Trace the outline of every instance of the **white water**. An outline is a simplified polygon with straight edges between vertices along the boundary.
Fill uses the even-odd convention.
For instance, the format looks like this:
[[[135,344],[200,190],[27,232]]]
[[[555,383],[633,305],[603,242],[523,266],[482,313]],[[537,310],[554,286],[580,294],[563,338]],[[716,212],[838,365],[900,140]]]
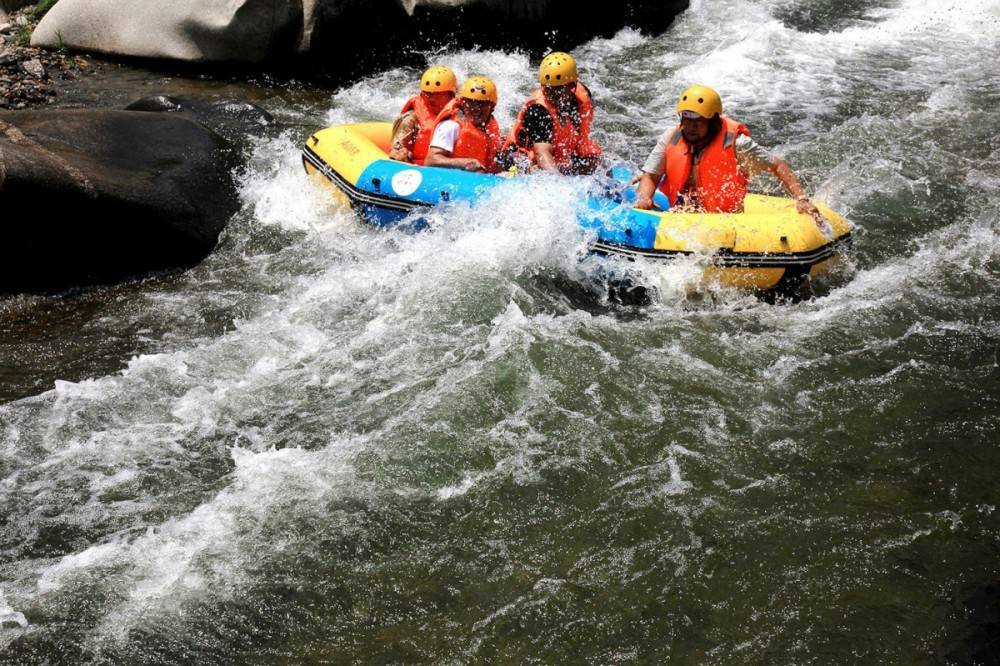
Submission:
[[[686,285],[701,269],[696,260],[651,277],[661,298],[638,316],[618,316],[584,286],[589,309],[563,284],[587,283],[586,238],[576,230],[572,206],[585,184],[546,177],[512,185],[475,208],[455,204],[434,211],[427,234],[367,231],[302,175],[295,133],[260,141],[241,189],[246,206],[219,252],[178,288],[139,294],[141,308],[162,311],[163,323],[195,316],[208,304],[231,314],[233,324],[220,334],[163,335],[162,352],[138,356],[119,374],[57,385],[48,393],[0,406],[1,498],[8,515],[0,580],[0,647],[68,621],[90,654],[126,657],[142,652],[131,631],[151,626],[174,638],[186,632],[185,613],[202,604],[222,611],[252,596],[266,570],[296,569],[295,558],[315,553],[315,527],[344,542],[372,539],[371,512],[405,531],[405,515],[446,511],[457,502],[520,506],[498,489],[543,487],[553,476],[610,465],[613,478],[590,480],[601,506],[654,507],[679,518],[677,535],[661,535],[675,585],[712,586],[698,571],[711,559],[698,518],[761,492],[782,493],[800,487],[766,468],[816,454],[809,436],[774,436],[760,462],[741,451],[757,433],[779,432],[792,413],[815,413],[817,433],[849,427],[822,423],[831,394],[845,394],[845,411],[891,417],[901,394],[936,370],[924,347],[954,334],[989,345],[1000,337],[994,298],[999,289],[1000,80],[992,63],[1000,45],[1000,6],[997,2],[890,3],[830,32],[803,32],[782,20],[791,0],[694,2],[666,35],[652,41],[631,30],[574,50],[598,103],[597,136],[612,157],[638,164],[668,122],[677,92],[691,82],[709,83],[721,91],[728,111],[785,156],[819,194],[859,225],[853,265],[825,298],[780,308],[734,293],[691,302]],[[391,117],[411,91],[416,71],[400,68],[340,90],[320,112],[292,109],[320,125]],[[533,85],[532,64],[523,54],[450,50],[433,60],[465,74],[488,73],[500,85],[499,121],[507,128]],[[792,653],[799,606],[784,596],[754,636],[742,625],[717,635],[717,660],[758,659],[773,645]],[[454,620],[473,646],[504,632],[502,618],[559,601],[563,583],[539,574],[538,587],[497,602],[493,613]],[[656,567],[643,559],[645,543],[585,559],[580,579],[641,580]],[[937,513],[905,523],[907,539],[864,546],[879,553],[949,529]],[[633,452],[645,433],[663,430],[664,445],[652,461]],[[951,515],[974,524],[979,508],[955,504]],[[859,377],[829,376],[853,358]],[[474,537],[457,550],[481,547]]]

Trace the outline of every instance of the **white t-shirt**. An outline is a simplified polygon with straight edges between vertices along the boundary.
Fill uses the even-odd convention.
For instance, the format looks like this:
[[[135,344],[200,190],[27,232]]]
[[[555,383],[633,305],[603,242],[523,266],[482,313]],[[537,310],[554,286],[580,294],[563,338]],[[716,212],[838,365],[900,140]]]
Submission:
[[[430,144],[430,147],[436,147],[452,154],[460,129],[459,123],[450,119],[440,122],[434,130]]]

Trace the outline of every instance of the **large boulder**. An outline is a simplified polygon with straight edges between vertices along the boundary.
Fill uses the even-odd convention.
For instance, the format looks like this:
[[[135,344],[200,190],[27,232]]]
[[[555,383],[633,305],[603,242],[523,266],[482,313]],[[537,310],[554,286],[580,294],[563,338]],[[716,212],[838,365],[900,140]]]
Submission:
[[[232,174],[240,158],[226,140],[203,125],[181,114],[107,110],[40,110],[0,112],[0,236],[7,251],[0,268],[0,293],[54,292],[191,266],[203,259],[215,246],[219,233],[239,206]]]
[[[258,106],[248,102],[225,100],[208,100],[190,96],[181,95],[175,96],[159,94],[145,97],[130,103],[124,110],[134,111],[174,113],[197,121],[219,134],[235,147],[242,148],[249,137],[260,134],[260,131],[274,123],[274,118],[270,113]]]
[[[597,3],[583,11],[576,0],[230,0],[226,2],[126,0],[59,0],[35,29],[31,45],[69,48],[126,56],[194,61],[251,62],[293,60],[293,75],[300,75],[299,65],[311,67],[311,74],[334,78],[348,78],[403,59],[418,62],[420,51],[435,50],[441,46],[519,48],[540,51],[553,46],[565,49],[597,35],[609,36],[627,24],[657,33],[688,6],[688,0],[631,0]]]
[[[65,47],[107,54],[147,58],[161,58],[185,61],[228,61],[259,62],[272,54],[293,47],[299,32],[302,10],[300,0],[234,0],[223,2],[205,2],[201,0],[60,0],[49,11],[35,29],[31,41],[32,46]]]
[[[292,63],[292,75],[339,83],[349,81],[386,67],[403,65],[424,66],[427,53],[439,52],[443,48],[521,49],[537,56],[550,49],[570,50],[576,45],[598,36],[609,37],[625,26],[633,26],[654,34],[666,29],[676,15],[688,7],[689,0],[629,0],[591,4],[584,10],[577,0],[368,0],[302,0],[305,13],[299,55]]]

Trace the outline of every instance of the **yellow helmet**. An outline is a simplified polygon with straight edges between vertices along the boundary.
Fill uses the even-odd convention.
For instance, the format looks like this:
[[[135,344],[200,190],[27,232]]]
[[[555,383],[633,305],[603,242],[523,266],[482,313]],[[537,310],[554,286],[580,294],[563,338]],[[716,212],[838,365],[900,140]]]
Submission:
[[[448,91],[455,92],[457,88],[457,81],[454,73],[450,68],[442,66],[432,66],[425,71],[421,78],[421,91],[431,93]]]
[[[488,101],[495,104],[498,98],[496,85],[492,80],[484,76],[470,76],[462,85],[460,93],[460,97],[471,100],[480,101]]]
[[[538,81],[544,86],[559,86],[578,81],[578,73],[576,63],[572,56],[564,52],[552,52],[542,59],[538,72]]]
[[[709,119],[716,115],[722,113],[722,103],[719,94],[713,89],[703,85],[695,85],[686,89],[681,95],[675,110],[679,113],[687,111],[693,112],[702,117]]]

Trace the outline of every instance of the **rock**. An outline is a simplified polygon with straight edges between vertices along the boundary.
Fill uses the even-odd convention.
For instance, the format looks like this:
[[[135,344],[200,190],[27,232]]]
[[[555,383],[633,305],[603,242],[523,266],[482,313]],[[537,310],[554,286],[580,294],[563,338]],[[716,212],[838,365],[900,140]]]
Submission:
[[[37,59],[31,59],[20,63],[21,69],[27,74],[37,79],[43,79],[47,76],[45,70],[41,62]]]
[[[433,8],[439,8],[443,7],[452,8],[461,6],[467,4],[466,0],[400,0],[400,4],[407,13],[412,16],[415,10],[419,6],[423,6]]]
[[[132,0],[60,0],[45,16],[36,28],[31,39],[32,46],[64,47],[109,54],[149,58],[165,58],[186,61],[220,61],[259,62],[276,51],[289,48],[298,31],[301,18],[301,4],[292,0],[239,0],[224,2],[204,2],[200,0],[178,0],[136,3]]]
[[[178,113],[196,120],[223,136],[234,145],[240,145],[248,135],[256,133],[275,122],[273,116],[261,107],[245,102],[223,101],[208,101],[192,97],[184,96],[152,95],[138,100],[128,105],[125,110],[137,111]]]
[[[55,292],[192,266],[202,260],[215,246],[218,235],[239,206],[232,174],[239,158],[224,139],[199,123],[176,114],[105,110],[35,110],[0,112],[0,209],[3,213],[0,231],[7,254],[0,266],[0,293]]]
[[[10,33],[13,27],[13,24],[9,22],[6,16],[5,16],[0,13],[0,35],[6,35]]]
[[[69,59],[57,53],[5,44],[0,51],[0,108],[22,108],[50,103],[54,98],[55,93],[51,79],[67,79],[76,77],[76,70],[83,58]]]
[[[423,65],[423,52],[437,50],[444,44],[455,47],[526,48],[537,51],[553,46],[565,48],[598,35],[609,36],[627,24],[656,32],[666,27],[675,15],[687,7],[689,0],[632,0],[597,3],[582,12],[576,0],[314,0],[234,0],[210,3],[199,0],[136,3],[132,0],[59,0],[39,23],[32,36],[31,45],[69,48],[125,56],[172,59],[193,62],[256,62],[289,59],[311,63],[315,74],[339,73],[343,79],[402,59]]]
[[[7,11],[5,12],[11,13],[28,5],[35,4],[38,0],[0,0],[0,12]]]
[[[623,27],[632,26],[654,33],[666,29],[676,15],[688,7],[689,0],[634,0],[594,3],[583,9],[576,0],[375,0],[368,3],[335,2],[323,0],[304,0],[304,8],[309,8],[300,45],[302,56],[292,69],[293,76],[332,79],[331,83],[350,81],[384,67],[406,64],[416,67],[426,66],[426,54],[437,52],[445,45],[450,49],[462,48],[527,50],[536,57],[549,49],[571,50],[576,45],[598,36],[610,37]],[[377,35],[382,48],[372,48],[372,35]]]

